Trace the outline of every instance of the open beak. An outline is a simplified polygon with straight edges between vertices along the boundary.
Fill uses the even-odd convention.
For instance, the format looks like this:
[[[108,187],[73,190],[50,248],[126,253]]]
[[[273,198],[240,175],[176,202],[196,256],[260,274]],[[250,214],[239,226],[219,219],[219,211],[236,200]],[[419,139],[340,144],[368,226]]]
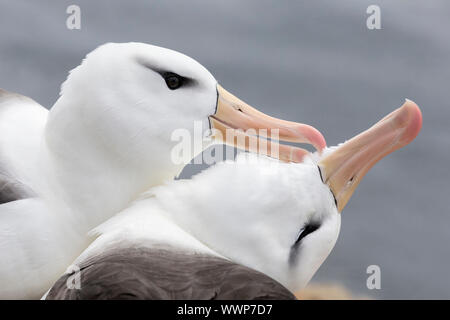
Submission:
[[[322,179],[330,188],[335,197],[338,211],[341,212],[349,200],[359,183],[372,166],[387,155],[408,144],[418,135],[422,125],[422,115],[418,106],[410,100],[406,100],[402,107],[389,114],[369,129],[354,137],[338,147],[335,151],[323,158],[319,163]]]
[[[212,126],[215,130],[214,137],[224,143],[249,151],[259,153],[278,158],[284,161],[301,162],[303,158],[308,152],[304,149],[287,145],[281,145],[265,138],[290,142],[312,144],[316,149],[321,150],[326,146],[325,139],[319,131],[311,126],[304,124],[287,121],[271,117],[253,108],[224,89],[219,85],[217,85],[218,96],[216,113],[209,118]]]

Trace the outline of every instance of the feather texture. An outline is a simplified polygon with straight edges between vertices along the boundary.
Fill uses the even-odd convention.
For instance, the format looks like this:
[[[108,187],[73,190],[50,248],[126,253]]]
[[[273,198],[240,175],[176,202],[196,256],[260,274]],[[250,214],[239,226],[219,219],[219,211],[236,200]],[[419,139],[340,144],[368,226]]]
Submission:
[[[62,299],[149,299],[153,300],[168,299],[188,299],[219,300],[240,299],[251,300],[274,299],[295,299],[291,292],[274,280],[263,274],[220,257],[204,254],[188,253],[164,245],[151,248],[137,247],[131,243],[122,245],[120,249],[116,247],[111,249],[105,248],[105,252],[84,261],[80,265],[80,288],[68,288],[67,282],[75,273],[66,274],[59,279],[51,289],[46,297],[47,300]]]

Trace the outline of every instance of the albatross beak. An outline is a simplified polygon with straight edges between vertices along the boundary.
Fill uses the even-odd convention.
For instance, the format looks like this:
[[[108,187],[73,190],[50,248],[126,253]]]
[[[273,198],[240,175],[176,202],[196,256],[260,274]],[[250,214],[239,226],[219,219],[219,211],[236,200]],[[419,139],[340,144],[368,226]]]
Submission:
[[[215,137],[223,142],[241,149],[273,156],[285,161],[300,162],[304,156],[308,151],[301,148],[285,145],[281,145],[263,138],[271,138],[278,134],[277,139],[285,141],[299,143],[305,143],[312,144],[316,149],[321,150],[326,146],[325,139],[319,131],[311,126],[304,124],[287,121],[271,117],[253,108],[224,89],[219,85],[217,85],[218,96],[216,113],[210,117],[212,127],[217,130]],[[254,138],[257,143],[250,143],[250,137]]]
[[[319,163],[322,179],[330,188],[335,197],[338,211],[341,212],[349,200],[359,183],[372,166],[387,155],[408,144],[418,135],[422,125],[422,115],[418,106],[410,100],[406,100],[402,107],[389,114],[369,129],[354,137],[338,147],[335,151],[323,158]]]

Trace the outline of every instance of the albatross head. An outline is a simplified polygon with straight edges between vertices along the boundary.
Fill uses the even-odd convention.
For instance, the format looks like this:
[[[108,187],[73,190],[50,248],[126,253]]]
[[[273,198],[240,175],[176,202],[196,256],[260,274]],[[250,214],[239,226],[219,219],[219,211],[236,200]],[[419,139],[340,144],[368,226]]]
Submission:
[[[407,101],[404,105],[381,120],[369,129],[337,147],[329,148],[304,159],[303,163],[282,163],[266,158],[256,158],[257,162],[246,161],[232,165],[221,164],[198,176],[191,182],[186,182],[189,189],[194,191],[186,193],[183,185],[173,183],[170,188],[160,190],[157,194],[161,202],[181,225],[198,239],[223,256],[269,275],[290,289],[297,290],[305,286],[332,250],[339,234],[341,219],[341,212],[364,175],[381,158],[411,142],[420,131],[422,120],[421,111],[414,102]],[[164,201],[169,190],[174,196],[170,201]]]
[[[61,96],[50,113],[48,129],[53,135],[70,139],[70,143],[78,148],[76,141],[88,142],[89,147],[103,152],[105,159],[119,159],[131,166],[135,163],[149,167],[164,169],[164,166],[173,166],[172,150],[179,142],[184,133],[191,137],[190,145],[196,143],[200,145],[191,155],[188,161],[212,142],[225,142],[227,128],[242,135],[238,129],[267,129],[270,136],[272,129],[278,129],[280,140],[309,143],[320,149],[325,148],[325,141],[320,132],[308,125],[275,119],[257,111],[222,88],[208,70],[193,59],[176,51],[141,43],[110,43],[101,46],[89,54],[80,66],[71,71],[70,75],[62,87]],[[288,161],[300,161],[307,151],[300,148],[283,145],[279,150],[279,158]],[[229,143],[244,149],[250,149],[249,143],[232,138]],[[195,133],[195,123],[202,124],[200,134]],[[186,163],[177,165],[177,170],[183,167]],[[268,154],[272,147],[269,141]]]

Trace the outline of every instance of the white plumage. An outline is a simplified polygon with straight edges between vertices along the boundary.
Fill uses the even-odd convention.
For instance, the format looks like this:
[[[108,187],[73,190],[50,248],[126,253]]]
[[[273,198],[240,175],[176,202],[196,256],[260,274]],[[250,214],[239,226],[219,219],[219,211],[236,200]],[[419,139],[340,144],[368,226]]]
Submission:
[[[374,164],[388,154],[410,143],[419,133],[422,123],[422,116],[419,108],[412,101],[406,101],[404,105],[387,116],[366,131],[340,145],[306,157],[302,163],[283,163],[273,159],[249,154],[241,155],[236,161],[218,164],[189,180],[174,181],[151,189],[127,209],[96,228],[93,232],[99,236],[74,263],[79,266],[108,250],[110,255],[114,256],[114,249],[159,248],[163,246],[177,255],[180,250],[192,255],[204,253],[219,256],[263,273],[278,281],[292,291],[303,288],[308,282],[332,250],[339,234],[341,219],[340,213],[365,174]],[[63,288],[62,292],[50,292],[53,297],[60,295],[64,297],[68,288]],[[165,279],[163,288],[172,288],[171,279]],[[96,283],[105,290],[116,290],[117,286],[112,287]],[[116,271],[107,270],[110,276],[120,272],[120,266],[115,266]],[[159,279],[160,275],[152,273],[149,283]],[[135,289],[120,287],[124,294]],[[185,266],[181,264],[175,267],[182,271]],[[160,272],[164,274],[164,265],[164,261]],[[59,285],[56,291],[62,289]]]
[[[280,129],[280,139],[295,142],[308,142],[322,150],[326,142],[318,131],[309,126],[271,118],[252,108],[223,89],[206,69],[192,59],[174,51],[138,43],[104,45],[90,53],[80,66],[74,69],[62,87],[61,95],[49,113],[31,99],[4,91],[0,91],[0,182],[2,186],[0,210],[0,298],[38,298],[93,239],[87,236],[88,231],[118,212],[126,211],[98,229],[103,233],[90,248],[96,248],[102,240],[121,232],[114,222],[125,216],[124,225],[130,227],[130,239],[139,235],[161,236],[182,245],[202,250],[208,250],[268,274],[292,289],[305,285],[331,250],[337,238],[340,222],[339,213],[366,171],[383,156],[408,143],[417,135],[421,125],[421,111],[411,101],[375,126],[373,132],[384,139],[372,140],[372,132],[320,160],[321,174],[312,159],[297,165],[274,162],[266,159],[259,165],[219,165],[189,182],[185,181],[152,190],[156,198],[138,201],[129,209],[130,203],[146,190],[170,180],[180,172],[185,163],[173,163],[170,153],[177,141],[170,139],[175,129],[186,129],[195,139],[193,123],[198,121],[219,131],[253,128],[260,129]],[[307,151],[299,148],[285,146],[280,148],[280,159],[300,161]],[[200,151],[214,141],[208,137],[200,136]],[[297,238],[302,240],[293,256],[292,242]],[[341,160],[350,158],[349,164],[341,165]],[[303,230],[309,230],[308,235],[301,237]],[[154,214],[145,215],[149,208]],[[249,149],[249,145],[237,145]]]
[[[193,134],[195,121],[202,122],[204,131],[215,125],[210,122],[210,116],[221,129],[229,125],[236,129],[253,124],[283,129],[282,134],[291,141],[310,142],[319,147],[325,146],[324,138],[312,127],[271,118],[258,112],[218,86],[213,76],[195,60],[175,51],[140,43],[110,44],[102,46],[90,53],[80,66],[71,71],[67,80],[62,86],[60,97],[50,111],[28,98],[4,91],[0,91],[0,283],[0,298],[38,298],[63,271],[65,267],[91,242],[87,232],[116,213],[127,207],[140,193],[175,177],[186,163],[174,162],[170,152],[178,142],[171,138],[175,129],[185,129],[193,139],[192,144],[200,145],[190,157],[193,157],[213,142],[211,132],[206,136]],[[298,160],[305,152],[299,148],[285,147],[281,152]]]
[[[189,180],[179,180],[152,189],[130,207],[97,228],[93,232],[100,235],[75,263],[76,264],[90,256],[101,253],[104,247],[127,240],[135,242],[137,246],[151,246],[162,242],[187,251],[200,252],[211,252],[264,273],[278,281],[291,290],[302,288],[310,279],[331,251],[338,237],[341,219],[329,188],[321,180],[316,160],[309,156],[302,164],[282,163],[275,160],[248,154],[241,154],[237,161],[218,164]],[[300,231],[310,224],[316,224],[321,226],[303,239],[295,254],[291,251]],[[290,255],[296,255],[295,261],[289,262]]]

